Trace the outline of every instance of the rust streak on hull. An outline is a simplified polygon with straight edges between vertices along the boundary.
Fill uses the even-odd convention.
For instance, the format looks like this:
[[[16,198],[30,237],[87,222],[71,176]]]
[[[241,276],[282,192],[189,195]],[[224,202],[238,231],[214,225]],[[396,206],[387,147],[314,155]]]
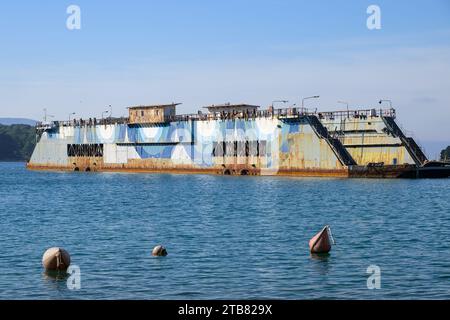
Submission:
[[[115,172],[138,173],[159,173],[182,174],[204,174],[227,175],[261,175],[261,171],[253,168],[191,168],[183,167],[165,168],[117,166],[102,166],[91,170],[93,172]],[[285,170],[274,171],[273,175],[286,176],[317,177],[349,177],[348,169],[330,170],[311,169],[295,170]],[[75,171],[73,166],[50,165],[35,165],[27,163],[27,167],[29,170],[42,171],[63,171],[70,172]],[[85,171],[86,168],[79,168],[79,171]],[[246,174],[242,174],[243,169],[247,171]],[[229,171],[229,174],[224,172]]]
[[[225,168],[219,167],[210,168],[176,167],[164,167],[113,165],[106,165],[95,167],[78,167],[77,171],[73,166],[67,165],[67,166],[51,164],[45,165],[35,165],[27,163],[26,167],[30,170],[41,171],[60,171],[69,172],[78,171],[132,173],[180,174],[202,174],[225,175],[245,175],[254,176],[261,175],[311,177],[357,178],[386,178],[390,179],[395,178],[407,178],[411,179],[422,178],[446,178],[450,176],[450,168],[435,169],[419,168],[413,165],[386,166],[378,167],[356,166],[334,170],[320,169],[281,169],[267,174],[263,173],[258,169],[238,166]]]

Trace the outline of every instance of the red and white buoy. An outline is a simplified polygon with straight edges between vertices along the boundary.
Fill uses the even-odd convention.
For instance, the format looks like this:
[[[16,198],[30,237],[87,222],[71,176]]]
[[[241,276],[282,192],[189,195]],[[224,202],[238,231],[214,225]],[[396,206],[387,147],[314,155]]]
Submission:
[[[309,244],[310,252],[315,254],[328,253],[331,249],[332,243],[334,246],[335,242],[331,232],[331,228],[327,225],[317,234],[309,241]]]

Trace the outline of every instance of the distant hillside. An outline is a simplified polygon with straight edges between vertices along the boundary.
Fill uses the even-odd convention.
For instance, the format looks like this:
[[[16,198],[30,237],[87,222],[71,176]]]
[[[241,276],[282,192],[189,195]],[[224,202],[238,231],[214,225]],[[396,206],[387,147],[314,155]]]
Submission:
[[[22,118],[0,118],[0,125],[7,125],[22,124],[26,125],[35,126],[36,122],[35,120]]]
[[[35,144],[35,130],[34,126],[20,124],[10,125],[11,126],[0,125],[0,161],[28,161],[30,158],[34,148]]]
[[[447,148],[441,151],[441,161],[445,161],[450,162],[450,146],[447,147]]]

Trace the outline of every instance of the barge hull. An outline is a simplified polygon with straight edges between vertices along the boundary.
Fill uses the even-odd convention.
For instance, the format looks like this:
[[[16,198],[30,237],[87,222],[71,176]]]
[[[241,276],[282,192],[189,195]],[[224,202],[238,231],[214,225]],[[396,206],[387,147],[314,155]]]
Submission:
[[[449,176],[449,169],[445,166],[426,166],[427,160],[412,138],[405,136],[395,122],[395,110],[381,110],[377,113],[374,109],[353,112],[301,113],[294,110],[254,112],[251,117],[246,113],[234,111],[227,114],[223,110],[220,114],[172,117],[174,105],[156,107],[161,111],[171,108],[167,116],[163,113],[153,112],[155,107],[141,107],[130,112],[130,118],[104,121],[99,123],[95,120],[66,122],[56,122],[51,125],[37,125],[37,145],[27,166],[31,170],[47,170],[93,172],[175,173],[192,174],[245,175],[268,175],[318,177],[368,178],[440,178]]]
[[[418,168],[413,166],[385,167],[381,167],[376,169],[356,166],[351,168],[339,170],[281,170],[270,175],[301,177],[321,177],[344,178],[394,179],[398,178],[409,179],[425,179],[450,178],[450,167],[442,168]],[[260,176],[262,171],[256,170],[250,170],[243,173],[245,169],[238,170],[230,169],[226,169],[222,170],[218,169],[174,168],[148,168],[109,167],[104,167],[100,168],[86,170],[92,172],[105,172],[128,173],[149,173],[172,174],[201,174],[226,175]],[[43,171],[57,171],[74,172],[73,168],[69,166],[48,165],[42,166],[36,166],[28,163],[26,167],[30,170]]]
[[[314,177],[338,177],[345,178],[349,177],[349,172],[347,169],[335,170],[312,170],[308,169],[300,170],[281,170],[277,172],[260,172],[262,171],[249,168],[242,168],[238,169],[234,168],[189,168],[185,167],[169,168],[136,167],[119,166],[97,167],[93,169],[89,168],[78,168],[76,170],[71,166],[49,165],[40,165],[38,166],[28,163],[27,170],[40,171],[83,172],[101,172],[134,173],[155,173],[178,174],[203,174],[241,176],[259,176],[263,175],[274,176],[272,175],[285,176]]]

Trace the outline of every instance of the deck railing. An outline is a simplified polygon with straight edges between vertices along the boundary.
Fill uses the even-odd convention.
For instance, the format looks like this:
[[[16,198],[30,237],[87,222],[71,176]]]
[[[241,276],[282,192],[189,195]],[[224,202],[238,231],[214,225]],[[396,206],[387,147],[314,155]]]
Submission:
[[[387,116],[395,118],[396,113],[394,109],[365,109],[340,111],[320,112],[316,110],[312,111],[305,108],[290,108],[274,109],[270,108],[265,110],[258,110],[247,112],[221,112],[207,113],[185,114],[165,117],[165,122],[190,121],[224,120],[231,119],[245,119],[268,118],[278,118],[282,119],[291,118],[296,118],[309,115],[314,115],[321,119],[330,120],[352,118],[366,119],[376,117],[385,117]],[[38,122],[36,126],[38,130],[45,130],[56,127],[89,126],[119,124],[130,124],[128,116],[119,118],[108,118],[98,119],[94,118],[86,119],[76,119],[69,121]]]

